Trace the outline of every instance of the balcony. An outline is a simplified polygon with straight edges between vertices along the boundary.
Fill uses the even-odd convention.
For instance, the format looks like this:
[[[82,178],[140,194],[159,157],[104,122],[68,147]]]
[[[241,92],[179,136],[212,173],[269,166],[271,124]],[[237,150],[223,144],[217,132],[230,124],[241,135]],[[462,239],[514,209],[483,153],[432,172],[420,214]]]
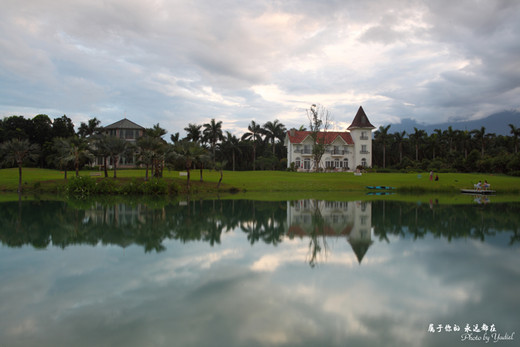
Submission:
[[[369,137],[367,136],[360,136],[360,140],[369,140]]]

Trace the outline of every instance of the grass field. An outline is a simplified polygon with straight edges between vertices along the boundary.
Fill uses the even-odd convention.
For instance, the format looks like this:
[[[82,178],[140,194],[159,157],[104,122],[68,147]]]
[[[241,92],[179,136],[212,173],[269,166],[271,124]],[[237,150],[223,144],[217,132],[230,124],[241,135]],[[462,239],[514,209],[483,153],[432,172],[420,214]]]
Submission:
[[[360,176],[356,176],[352,173],[299,173],[279,171],[224,171],[221,191],[227,191],[231,188],[250,193],[274,193],[291,194],[295,192],[331,193],[352,192],[358,192],[366,194],[366,186],[374,186],[381,185],[395,187],[399,193],[425,193],[429,192],[446,193],[459,193],[461,188],[472,188],[474,184],[480,180],[486,180],[491,184],[491,188],[501,194],[520,194],[520,178],[502,175],[449,173],[439,175],[439,181],[430,181],[428,173],[365,173]],[[24,192],[36,190],[51,192],[59,191],[65,184],[62,172],[56,170],[24,168],[22,179]],[[191,180],[195,188],[213,190],[220,177],[219,172],[208,170],[203,172],[204,188],[199,183],[199,170],[191,170]],[[7,192],[16,192],[18,183],[18,172],[16,168],[0,170],[0,191]],[[180,187],[184,187],[186,182],[186,176],[180,176],[178,171],[164,171],[164,178],[170,182],[174,182]],[[123,180],[131,178],[144,178],[144,170],[118,170],[118,180]],[[102,179],[102,173],[95,171],[81,171],[80,175]],[[69,177],[73,177],[75,172],[68,172]],[[108,176],[113,176],[111,171]]]

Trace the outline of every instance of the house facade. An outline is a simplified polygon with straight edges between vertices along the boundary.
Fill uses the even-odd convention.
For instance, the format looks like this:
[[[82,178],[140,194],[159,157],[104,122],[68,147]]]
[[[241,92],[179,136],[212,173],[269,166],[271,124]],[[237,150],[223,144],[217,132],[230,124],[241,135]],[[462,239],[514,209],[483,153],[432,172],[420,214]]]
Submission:
[[[291,129],[287,132],[285,140],[285,145],[287,149],[287,167],[290,168],[293,164],[297,171],[315,171],[319,170],[332,171],[354,171],[358,166],[367,167],[372,167],[372,131],[375,127],[370,122],[362,107],[360,106],[350,126],[343,132],[336,132],[332,131],[322,132],[318,135],[320,140],[323,140],[326,146],[326,150],[319,164],[319,168],[314,167],[315,165],[312,153],[314,142],[310,131],[299,131],[295,129]]]
[[[121,120],[102,128],[101,133],[108,136],[117,137],[125,140],[134,145],[136,144],[137,140],[144,135],[145,128],[125,118]],[[119,163],[116,165],[120,168],[134,168],[137,164],[135,155],[124,155],[119,158]],[[98,158],[98,165],[102,165],[102,159]],[[113,166],[112,159],[109,159],[108,165]]]
[[[364,201],[353,201],[345,202],[314,200],[287,201],[287,221],[288,229],[287,234],[289,238],[300,237],[300,238],[313,236],[341,238],[344,237],[351,246],[359,263],[361,263],[370,246],[373,244],[372,237],[373,232],[372,223],[372,207],[370,202]]]

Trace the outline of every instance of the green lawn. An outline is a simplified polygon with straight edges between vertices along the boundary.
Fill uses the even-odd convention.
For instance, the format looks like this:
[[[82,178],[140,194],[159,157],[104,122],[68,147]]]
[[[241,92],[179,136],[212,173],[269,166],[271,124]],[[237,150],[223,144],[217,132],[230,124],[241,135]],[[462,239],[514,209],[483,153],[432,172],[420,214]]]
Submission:
[[[520,178],[502,175],[449,173],[439,175],[439,181],[430,181],[427,173],[365,173],[361,176],[356,176],[352,173],[299,173],[279,171],[225,171],[222,183],[225,190],[233,187],[241,191],[262,193],[269,192],[291,193],[296,191],[301,192],[361,192],[366,193],[366,186],[382,185],[395,187],[401,193],[405,192],[422,193],[428,192],[449,193],[458,193],[461,188],[471,188],[479,180],[486,180],[491,184],[491,188],[499,193],[520,194]],[[24,168],[22,181],[26,191],[40,186],[43,190],[47,187],[58,187],[64,184],[63,172],[55,170]],[[0,169],[0,191],[16,191],[18,182],[18,172],[16,168]],[[118,178],[144,178],[145,172],[143,168],[134,170],[117,170]],[[171,171],[165,170],[164,177],[182,186],[186,183],[186,176],[180,176],[178,171]],[[203,176],[205,182],[216,183],[220,177],[219,172],[209,170],[205,170]],[[101,179],[102,173],[95,171],[81,171],[80,175],[91,176]],[[200,179],[199,170],[191,170],[191,179],[195,186]],[[73,177],[75,173],[71,171],[68,177]],[[109,172],[111,178],[113,173]]]

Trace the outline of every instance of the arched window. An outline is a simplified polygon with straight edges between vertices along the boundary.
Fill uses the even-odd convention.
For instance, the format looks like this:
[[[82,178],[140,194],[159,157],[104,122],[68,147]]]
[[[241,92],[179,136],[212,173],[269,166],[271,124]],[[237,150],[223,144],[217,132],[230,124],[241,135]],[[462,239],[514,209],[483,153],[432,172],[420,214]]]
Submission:
[[[343,168],[345,169],[349,169],[348,162],[348,158],[344,158],[343,161]]]
[[[305,160],[304,158],[303,167],[306,170],[310,170],[310,159],[306,158]]]
[[[366,158],[362,158],[361,160],[361,164],[364,168],[365,167],[367,166],[367,162]]]
[[[301,160],[300,157],[296,157],[295,162],[295,168],[298,169],[299,169],[301,164]]]

